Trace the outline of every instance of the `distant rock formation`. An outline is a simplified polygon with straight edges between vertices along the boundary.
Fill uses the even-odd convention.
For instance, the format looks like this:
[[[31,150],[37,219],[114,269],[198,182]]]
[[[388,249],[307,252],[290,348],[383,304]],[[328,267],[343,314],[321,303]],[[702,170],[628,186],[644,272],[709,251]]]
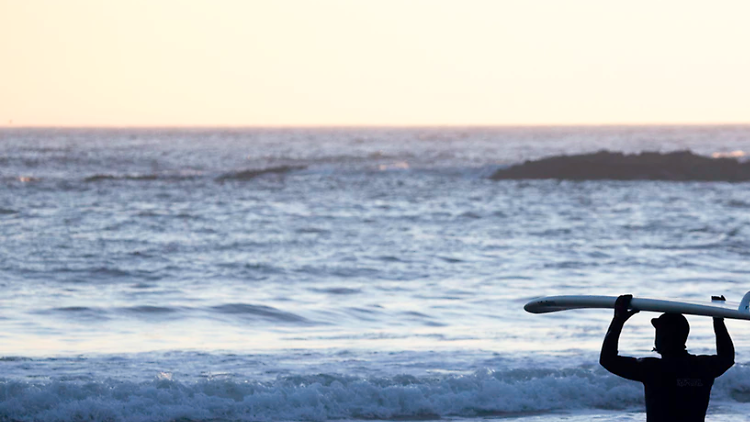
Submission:
[[[288,166],[284,165],[284,166],[273,167],[255,170],[249,170],[227,173],[216,178],[216,182],[235,181],[247,181],[260,176],[271,174],[283,175],[291,172],[305,169],[305,166]]]
[[[667,153],[647,152],[636,154],[625,154],[617,152],[601,151],[591,154],[555,156],[534,161],[527,161],[521,164],[498,170],[490,178],[494,180],[525,179],[603,180],[654,180],[677,181],[726,181],[733,182],[750,181],[750,163],[741,163],[733,158],[713,158],[697,155],[689,151],[680,151]]]

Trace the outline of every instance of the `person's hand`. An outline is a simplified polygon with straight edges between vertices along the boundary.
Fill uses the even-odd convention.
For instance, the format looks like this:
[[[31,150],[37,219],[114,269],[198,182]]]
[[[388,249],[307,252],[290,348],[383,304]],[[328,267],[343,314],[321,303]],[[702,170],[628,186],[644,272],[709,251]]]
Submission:
[[[615,302],[614,309],[614,318],[623,321],[623,322],[630,318],[633,315],[640,311],[633,309],[629,310],[630,303],[633,297],[631,294],[619,296]]]
[[[722,302],[726,300],[724,296],[723,295],[715,296],[712,295],[711,297],[711,301],[722,301]],[[723,317],[718,317],[714,316],[713,319],[714,323],[723,323],[724,319]]]

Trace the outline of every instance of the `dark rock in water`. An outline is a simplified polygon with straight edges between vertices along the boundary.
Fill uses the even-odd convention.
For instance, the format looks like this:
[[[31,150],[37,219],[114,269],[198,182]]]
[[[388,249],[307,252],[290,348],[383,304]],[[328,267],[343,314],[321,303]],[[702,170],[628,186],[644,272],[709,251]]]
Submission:
[[[87,177],[83,180],[86,182],[97,182],[107,180],[115,180],[116,178],[115,176],[111,175],[104,175],[98,174],[93,176]]]
[[[274,174],[283,175],[293,171],[302,170],[306,168],[305,166],[279,166],[277,167],[272,167],[264,169],[254,170],[248,170],[224,174],[216,178],[216,181],[221,182],[230,180],[239,181],[247,181],[263,175]]]
[[[677,181],[727,181],[731,182],[750,181],[750,163],[742,163],[732,158],[713,158],[697,155],[689,151],[682,151],[666,153],[646,152],[635,154],[625,154],[617,152],[601,151],[591,154],[555,156],[548,158],[527,162],[496,171],[490,178],[494,180],[517,179],[554,179],[577,180],[654,180]]]
[[[98,182],[112,180],[139,181],[152,181],[156,180],[160,177],[156,174],[136,175],[126,175],[118,176],[107,174],[97,174],[92,176],[84,178],[84,182]]]

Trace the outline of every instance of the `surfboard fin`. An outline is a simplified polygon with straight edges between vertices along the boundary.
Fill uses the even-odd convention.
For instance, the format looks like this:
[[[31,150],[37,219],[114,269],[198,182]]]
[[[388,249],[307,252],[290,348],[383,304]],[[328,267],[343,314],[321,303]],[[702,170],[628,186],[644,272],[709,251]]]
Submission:
[[[739,311],[744,312],[750,312],[750,291],[743,296],[743,297],[738,308]]]

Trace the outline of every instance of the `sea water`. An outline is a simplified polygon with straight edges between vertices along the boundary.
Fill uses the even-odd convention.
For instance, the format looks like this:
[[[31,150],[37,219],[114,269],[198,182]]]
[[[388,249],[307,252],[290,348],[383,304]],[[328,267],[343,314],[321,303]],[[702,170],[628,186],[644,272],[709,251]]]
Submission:
[[[607,150],[629,152],[691,150],[696,153],[741,156],[750,149],[750,126],[646,127],[326,129],[1,129],[0,139],[0,420],[43,421],[84,420],[131,421],[316,421],[370,419],[446,419],[464,421],[491,418],[525,421],[645,421],[642,385],[613,376],[598,365],[598,352],[612,311],[588,309],[536,316],[523,311],[524,302],[542,295],[569,294],[635,295],[702,300],[719,293],[736,302],[750,287],[750,183],[630,181],[493,181],[488,177],[498,168],[546,156]],[[715,382],[708,421],[742,420],[750,407],[750,323],[731,320],[726,322],[737,349],[737,364]],[[643,312],[630,319],[621,337],[622,354],[654,357],[651,316]],[[715,353],[714,338],[709,318],[691,317],[690,352]]]

